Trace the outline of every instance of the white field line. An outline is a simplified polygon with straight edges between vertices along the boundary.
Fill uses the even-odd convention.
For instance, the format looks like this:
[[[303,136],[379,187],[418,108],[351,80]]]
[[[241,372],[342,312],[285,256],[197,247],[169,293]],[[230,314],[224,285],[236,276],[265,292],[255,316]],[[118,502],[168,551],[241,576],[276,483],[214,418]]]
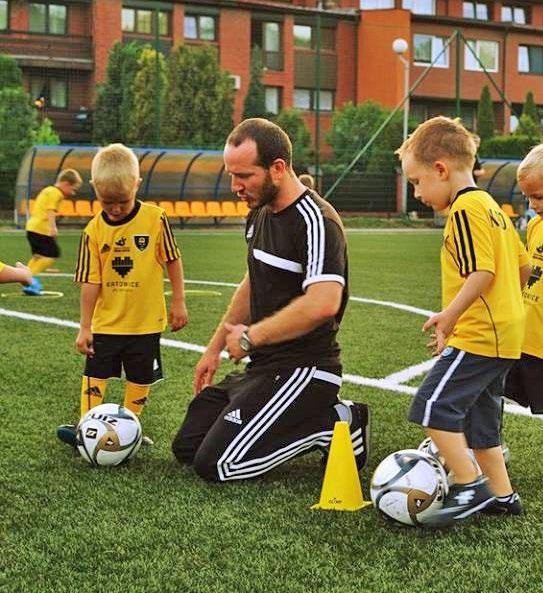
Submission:
[[[343,374],[343,379],[347,382],[362,386],[374,387],[385,390],[412,395],[416,394],[416,388],[401,384],[429,370],[436,360],[430,360],[406,368],[381,379],[364,377],[350,374]],[[51,317],[40,316],[32,314],[0,308],[0,315],[15,318],[77,329],[80,327],[78,323]],[[389,301],[383,301],[350,296],[350,300],[394,308],[429,317],[434,313],[428,310]],[[206,347],[181,341],[161,338],[162,345],[199,353],[203,353]],[[506,403],[504,408],[506,412],[543,419],[543,416],[533,416],[529,410],[516,404]],[[186,284],[196,284],[220,286],[237,287],[237,284],[211,281],[185,280]],[[72,274],[60,273],[53,273],[41,275],[45,276],[72,277]],[[228,358],[227,352],[221,352],[221,358]]]

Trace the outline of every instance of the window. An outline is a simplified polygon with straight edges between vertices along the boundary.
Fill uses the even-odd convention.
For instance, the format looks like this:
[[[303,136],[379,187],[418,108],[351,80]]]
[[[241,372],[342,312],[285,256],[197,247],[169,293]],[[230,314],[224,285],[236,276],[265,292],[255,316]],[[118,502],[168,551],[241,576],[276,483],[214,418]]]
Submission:
[[[472,1],[463,1],[463,16],[466,18],[481,20],[488,20],[488,5],[484,3]]]
[[[67,31],[67,8],[65,5],[40,3],[30,3],[29,8],[29,32],[52,34],[55,35],[64,35]]]
[[[263,65],[270,70],[279,71],[283,70],[283,58],[282,23],[273,21],[262,21],[256,20],[252,22],[251,41],[251,47],[257,46],[262,48],[262,53]]]
[[[68,105],[68,84],[66,78],[58,77],[53,77],[49,78],[43,77],[32,77],[29,82],[30,94],[33,100],[43,98],[45,102],[45,108],[49,107],[59,109],[65,109]]]
[[[483,69],[475,57],[470,49],[471,48],[485,69],[490,72],[498,72],[498,60],[499,52],[498,43],[493,41],[467,40],[464,52],[464,66],[466,70],[475,71],[481,71]]]
[[[385,9],[394,8],[394,0],[360,0],[360,7],[362,10]]]
[[[0,0],[0,30],[4,30],[8,29],[8,5],[7,0]]]
[[[135,33],[151,35],[155,33],[155,12],[151,10],[147,10],[127,8],[122,8],[122,30],[126,33]],[[159,36],[170,36],[170,12],[159,11],[158,20],[159,18]]]
[[[543,46],[532,46],[520,45],[518,53],[518,71],[521,73],[525,73],[543,75]]]
[[[184,21],[184,37],[187,39],[206,41],[216,41],[216,19],[212,16],[186,14]]]
[[[281,109],[281,93],[282,89],[279,87],[265,87],[265,104],[266,110],[269,114],[277,115]]]
[[[312,44],[312,29],[310,26],[302,25],[294,25],[294,46],[297,48],[311,48]]]
[[[449,67],[449,47],[444,50],[446,38],[420,34],[415,34],[413,39],[414,51],[414,62],[418,64],[429,64],[436,60],[434,66],[445,68]]]
[[[412,13],[417,14],[433,15],[436,14],[435,9],[435,0],[404,0],[402,5],[404,9],[411,10]]]
[[[524,7],[515,6],[507,5],[503,5],[501,11],[501,18],[502,22],[512,22],[518,24],[529,24],[529,18],[528,9]]]
[[[294,108],[295,108],[307,111],[312,111],[316,109],[316,96],[317,94],[315,89],[306,89],[294,88]],[[329,90],[321,90],[320,93],[320,106],[319,104],[320,111],[333,111],[334,107],[334,92]]]
[[[313,27],[306,25],[294,25],[294,47],[297,49],[316,49],[317,45],[317,38],[316,31]],[[321,50],[330,51],[335,51],[335,29],[328,27],[321,27],[320,42],[320,46]]]

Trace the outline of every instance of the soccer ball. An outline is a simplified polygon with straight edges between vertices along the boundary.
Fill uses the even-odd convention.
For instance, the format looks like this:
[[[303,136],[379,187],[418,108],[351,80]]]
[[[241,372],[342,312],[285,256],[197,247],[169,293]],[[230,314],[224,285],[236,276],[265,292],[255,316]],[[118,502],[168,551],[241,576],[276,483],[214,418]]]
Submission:
[[[76,442],[77,448],[82,457],[92,465],[109,466],[115,466],[133,457],[140,447],[142,440],[142,431],[140,423],[136,415],[131,411],[117,404],[107,403],[95,407],[82,417],[77,428]]]
[[[444,498],[448,492],[447,474],[439,461],[428,453],[414,449],[408,449],[395,452],[388,456],[378,465],[371,480],[370,493],[373,504],[385,517],[406,525],[417,526],[428,522],[435,512],[442,507]]]

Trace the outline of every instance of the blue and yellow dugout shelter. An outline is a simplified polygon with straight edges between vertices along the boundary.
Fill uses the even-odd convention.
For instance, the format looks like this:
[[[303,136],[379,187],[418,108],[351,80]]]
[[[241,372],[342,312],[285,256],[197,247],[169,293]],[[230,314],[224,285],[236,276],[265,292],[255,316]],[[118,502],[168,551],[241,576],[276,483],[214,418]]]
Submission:
[[[137,196],[139,200],[156,202],[165,208],[170,217],[177,217],[182,221],[191,218],[212,218],[217,222],[225,218],[240,218],[247,214],[246,205],[233,196],[230,187],[230,179],[224,172],[222,151],[212,150],[148,148],[132,148],[139,159],[142,181]],[[22,160],[17,176],[14,216],[17,225],[22,226],[32,209],[33,201],[41,189],[54,183],[59,172],[67,168],[73,168],[79,171],[84,182],[75,200],[63,200],[60,215],[66,218],[88,218],[100,209],[92,187],[89,182],[91,162],[99,147],[75,145],[37,145],[28,150]]]

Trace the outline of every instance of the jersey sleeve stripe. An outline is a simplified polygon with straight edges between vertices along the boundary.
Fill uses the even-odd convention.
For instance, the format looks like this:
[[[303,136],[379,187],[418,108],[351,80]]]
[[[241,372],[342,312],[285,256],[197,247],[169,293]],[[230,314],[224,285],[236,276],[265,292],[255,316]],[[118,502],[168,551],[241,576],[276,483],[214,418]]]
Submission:
[[[460,272],[462,275],[466,275],[470,273],[469,261],[467,252],[466,241],[464,236],[464,232],[462,228],[462,222],[460,218],[459,212],[458,211],[454,213],[455,225],[456,234],[458,238],[458,243],[455,239],[460,262],[461,260]]]
[[[462,209],[461,213],[464,223],[466,231],[468,244],[469,248],[469,253],[471,260],[471,271],[477,271],[477,264],[475,251],[474,247],[473,238],[469,222],[466,211]]]
[[[317,205],[307,198],[301,201],[296,207],[302,215],[307,226],[308,250],[306,280],[312,277],[322,274],[324,266],[325,238],[325,233],[323,217],[321,212]]]
[[[168,221],[167,217],[164,215],[162,215],[161,219],[164,229],[164,246],[167,257],[167,261],[173,261],[180,258],[180,252]]]
[[[86,233],[82,233],[80,241],[77,266],[75,274],[75,282],[85,283],[88,281],[90,270],[90,252],[88,244],[89,238]]]

